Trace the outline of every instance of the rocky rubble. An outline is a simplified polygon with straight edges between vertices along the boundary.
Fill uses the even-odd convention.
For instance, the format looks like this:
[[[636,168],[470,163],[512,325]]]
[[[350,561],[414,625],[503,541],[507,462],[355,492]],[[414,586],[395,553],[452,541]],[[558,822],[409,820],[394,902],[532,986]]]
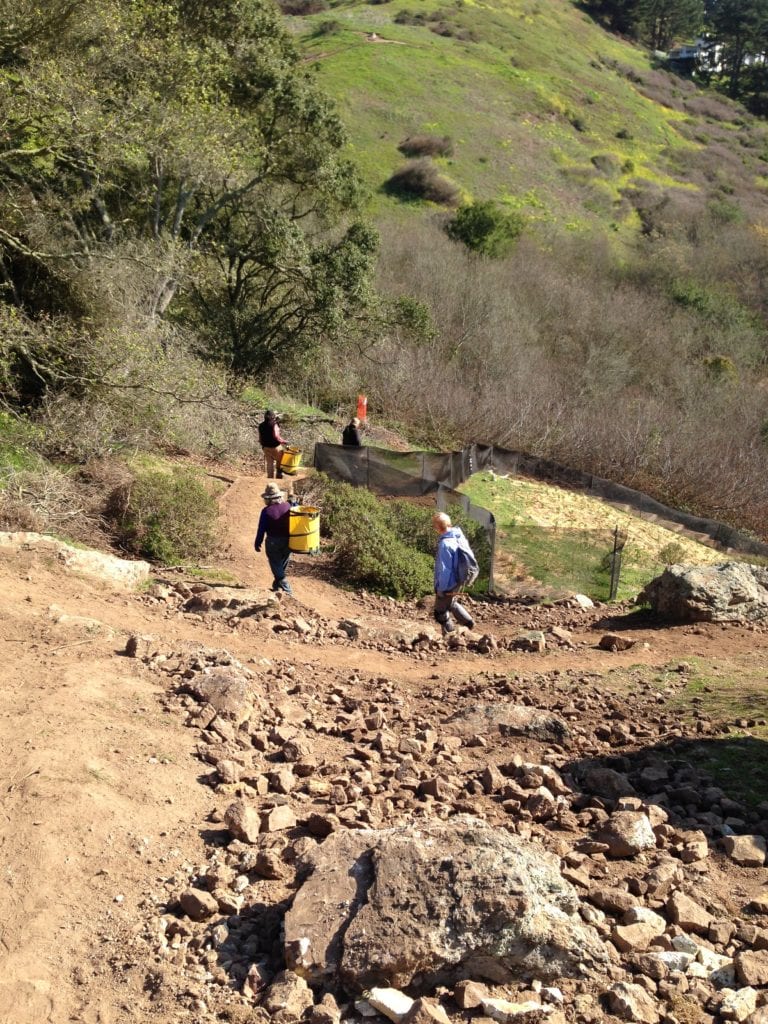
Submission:
[[[331,620],[309,612],[295,600],[263,591],[241,588],[174,581],[153,583],[144,596],[144,600],[152,605],[164,607],[169,615],[183,615],[214,625],[251,633],[256,637],[277,636],[286,643],[319,646],[345,645],[427,661],[447,651],[469,653],[492,659],[508,651],[528,652],[532,654],[566,652],[589,645],[575,637],[575,632],[591,628],[600,620],[600,612],[588,598],[564,599],[548,609],[535,609],[536,628],[531,628],[534,612],[522,605],[510,606],[484,603],[478,617],[485,632],[459,630],[444,638],[432,622],[428,600],[400,603],[360,591],[357,596],[362,612],[390,619],[395,608],[403,624],[398,628],[369,628],[359,619]],[[637,642],[630,637],[611,634],[598,642],[609,650],[626,650]],[[466,598],[468,606],[476,605],[472,598]]]
[[[194,1009],[197,1019],[306,1021],[325,1024],[377,1015],[414,1024],[464,1020],[591,1022],[614,1018],[647,1022],[762,1020],[768,1009],[767,804],[753,811],[736,802],[684,756],[684,744],[698,742],[720,726],[701,716],[686,725],[672,700],[686,684],[685,665],[662,686],[639,675],[633,691],[614,696],[599,677],[558,671],[524,677],[485,673],[461,680],[438,674],[417,694],[408,694],[390,678],[256,658],[244,666],[225,651],[193,645],[170,651],[155,637],[133,637],[126,651],[167,679],[167,707],[188,724],[212,799],[208,861],[169,874],[148,902],[144,941],[165,970],[157,988]]]

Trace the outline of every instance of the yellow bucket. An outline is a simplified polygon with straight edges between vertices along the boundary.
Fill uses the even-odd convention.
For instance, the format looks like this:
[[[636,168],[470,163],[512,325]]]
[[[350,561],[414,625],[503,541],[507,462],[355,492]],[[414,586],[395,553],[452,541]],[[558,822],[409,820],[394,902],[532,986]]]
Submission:
[[[320,509],[312,506],[297,506],[290,509],[289,524],[289,551],[297,553],[316,553],[320,546]]]
[[[280,468],[282,473],[290,475],[295,475],[301,464],[302,454],[301,450],[292,446],[287,446],[283,448],[280,463]]]

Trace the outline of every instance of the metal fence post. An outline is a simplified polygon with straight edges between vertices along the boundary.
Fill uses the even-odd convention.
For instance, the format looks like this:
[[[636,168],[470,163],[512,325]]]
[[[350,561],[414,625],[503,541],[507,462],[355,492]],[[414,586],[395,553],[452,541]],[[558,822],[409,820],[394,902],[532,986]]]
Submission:
[[[615,601],[617,596],[620,580],[622,557],[623,550],[627,540],[627,533],[619,530],[619,526],[617,525],[614,532],[614,543],[611,558],[611,575],[610,584],[609,601]]]
[[[496,546],[496,527],[495,518],[491,512],[491,521],[489,525],[489,536],[490,550],[489,567],[488,592],[492,594],[495,590],[494,577]]]

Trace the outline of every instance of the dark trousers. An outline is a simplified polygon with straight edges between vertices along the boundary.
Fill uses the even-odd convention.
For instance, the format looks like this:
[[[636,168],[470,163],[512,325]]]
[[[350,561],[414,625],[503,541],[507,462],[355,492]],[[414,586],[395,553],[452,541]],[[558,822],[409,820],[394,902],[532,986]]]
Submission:
[[[441,626],[445,634],[452,631],[457,627],[453,617],[461,624],[471,629],[475,622],[469,613],[457,600],[455,595],[438,592],[435,597],[434,618]]]
[[[289,594],[292,593],[290,585],[286,578],[286,573],[290,555],[288,538],[278,537],[267,537],[265,542],[266,554],[273,576],[272,590],[276,591],[281,590]]]

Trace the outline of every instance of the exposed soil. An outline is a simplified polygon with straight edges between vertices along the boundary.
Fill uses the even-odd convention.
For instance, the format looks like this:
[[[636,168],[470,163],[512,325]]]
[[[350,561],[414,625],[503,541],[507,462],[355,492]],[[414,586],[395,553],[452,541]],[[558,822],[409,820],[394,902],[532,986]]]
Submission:
[[[36,554],[0,554],[3,659],[0,746],[3,762],[0,903],[3,970],[0,976],[0,1020],[15,1024],[203,1021],[253,1019],[234,978],[221,971],[209,986],[195,956],[170,953],[156,941],[158,919],[172,911],[174,897],[222,845],[221,815],[236,789],[210,783],[211,766],[201,763],[199,729],[189,727],[189,703],[178,694],[179,678],[162,663],[190,650],[225,651],[264,681],[264,702],[278,707],[290,697],[304,709],[297,721],[315,760],[329,763],[345,755],[340,735],[310,727],[312,707],[327,718],[329,705],[362,709],[384,693],[401,723],[429,723],[472,707],[485,692],[496,700],[508,684],[530,702],[553,707],[569,688],[588,698],[576,717],[582,738],[567,758],[595,757],[611,748],[594,737],[604,718],[604,674],[622,665],[642,674],[696,657],[725,659],[746,665],[766,664],[768,631],[740,626],[663,628],[638,620],[600,623],[607,610],[513,604],[474,604],[477,636],[492,634],[496,643],[483,654],[471,636],[453,649],[430,637],[430,607],[399,604],[335,587],[322,560],[295,559],[291,574],[296,596],[270,615],[236,621],[223,615],[184,612],[172,578],[153,594],[128,594],[77,576]],[[266,560],[251,547],[265,479],[240,476],[221,498],[225,538],[219,564],[247,587],[265,588],[271,582]],[[634,732],[626,738],[626,752],[680,737],[672,712],[660,723],[659,702],[647,687],[631,702]],[[460,748],[454,772],[474,772],[491,756],[509,756],[509,739],[490,749]],[[152,634],[163,657],[146,663],[123,653],[130,634]],[[545,630],[548,650],[533,654],[504,647],[520,630]],[[610,624],[635,643],[628,651],[605,651],[596,644]],[[290,895],[290,879],[257,885],[258,898],[278,900]],[[338,621],[352,619],[360,632],[356,640],[339,630]],[[404,821],[411,809],[394,803],[392,813]],[[553,626],[570,631],[568,640],[553,639]],[[738,884],[750,891],[756,883],[739,875]],[[487,815],[494,820],[502,812],[488,804]]]

